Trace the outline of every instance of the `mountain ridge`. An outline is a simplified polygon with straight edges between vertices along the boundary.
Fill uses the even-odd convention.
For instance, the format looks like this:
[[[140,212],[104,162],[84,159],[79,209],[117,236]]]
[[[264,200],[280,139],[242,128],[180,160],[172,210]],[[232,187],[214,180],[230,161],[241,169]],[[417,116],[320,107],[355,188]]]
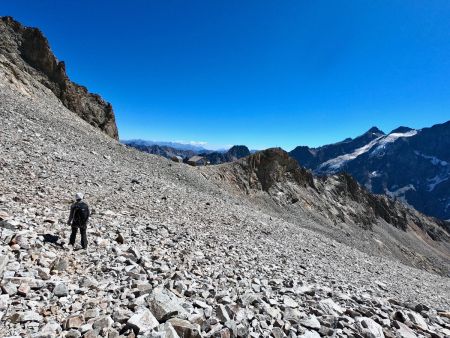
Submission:
[[[363,141],[345,149],[340,142],[316,148],[302,147],[295,148],[290,154],[302,165],[312,170],[317,174],[330,174],[340,172],[347,172],[368,189],[377,194],[385,194],[408,203],[420,211],[442,219],[450,219],[450,164],[450,156],[447,150],[450,145],[450,121],[427,128],[415,129],[404,127],[400,127],[385,135],[376,134],[368,138],[364,137],[367,133],[358,138]]]

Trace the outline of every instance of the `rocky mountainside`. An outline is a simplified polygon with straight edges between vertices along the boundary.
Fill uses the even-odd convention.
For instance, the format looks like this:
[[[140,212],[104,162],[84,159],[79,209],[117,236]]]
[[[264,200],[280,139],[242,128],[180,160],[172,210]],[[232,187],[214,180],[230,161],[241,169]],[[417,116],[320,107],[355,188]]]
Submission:
[[[373,128],[360,137],[317,148],[298,147],[289,153],[302,165],[313,170],[316,174],[325,175],[341,172],[346,172],[353,176],[358,182],[374,193],[379,194],[384,194],[407,203],[423,213],[443,219],[450,219],[450,154],[448,150],[450,146],[450,121],[445,123],[418,130],[405,127],[397,128],[387,135],[376,128]]]
[[[74,114],[41,81],[3,61],[0,65],[0,273],[0,337],[122,337],[221,338],[272,337],[276,338],[361,337],[444,337],[450,336],[450,282],[446,274],[449,264],[447,232],[442,224],[384,198],[372,197],[346,175],[318,178],[299,166],[282,151],[268,150],[232,163],[203,167],[190,167],[126,147]],[[84,192],[93,212],[88,228],[89,250],[84,251],[67,245],[70,230],[66,224],[72,196],[77,191]],[[12,77],[12,68],[19,73]]]
[[[427,217],[401,203],[380,195],[373,195],[363,188],[349,174],[340,174],[322,177],[316,177],[302,167],[284,151],[278,148],[274,148],[257,153],[230,165],[217,167],[217,178],[248,196],[252,201],[259,200],[266,203],[266,209],[275,210],[288,221],[304,226],[304,219],[314,219],[319,226],[315,224],[310,228],[368,253],[378,251],[411,265],[450,275],[450,267],[447,260],[450,255],[450,223]],[[366,233],[371,240],[361,240]],[[348,228],[349,224],[356,225]]]
[[[65,106],[92,125],[100,129],[113,138],[118,139],[118,131],[112,106],[98,95],[90,93],[86,88],[71,81],[66,74],[64,61],[58,61],[52,52],[47,40],[39,29],[24,26],[10,17],[0,17],[0,62],[4,70],[3,75],[7,77],[9,83],[21,91],[30,93],[28,86],[34,84],[30,79],[36,80],[52,91]]]

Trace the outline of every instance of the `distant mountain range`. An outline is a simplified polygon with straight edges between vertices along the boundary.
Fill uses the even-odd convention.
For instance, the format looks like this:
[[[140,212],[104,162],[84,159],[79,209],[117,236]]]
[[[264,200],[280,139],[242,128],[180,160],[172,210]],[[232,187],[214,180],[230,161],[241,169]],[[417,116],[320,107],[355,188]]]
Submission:
[[[178,150],[185,150],[192,151],[196,153],[205,152],[213,152],[208,150],[202,146],[194,144],[186,143],[174,142],[156,141],[152,141],[137,139],[133,139],[131,140],[121,140],[122,143],[128,145],[135,147],[136,146],[146,147],[155,145],[158,146],[167,147],[172,148]]]
[[[327,175],[344,172],[348,173],[367,189],[376,194],[383,194],[408,204],[426,214],[442,219],[450,220],[450,121],[427,128],[415,129],[404,127],[399,127],[386,134],[377,127],[373,127],[363,134],[353,139],[348,138],[340,142],[315,148],[304,146],[298,146],[288,154],[302,166],[311,170],[318,175]],[[171,158],[175,156],[181,156],[184,161],[195,155],[203,156],[210,164],[217,164],[235,161],[254,153],[245,146],[234,146],[227,151],[212,151],[196,145],[168,142],[156,142],[137,140],[123,141],[123,143],[145,152]]]
[[[409,204],[421,212],[443,219],[450,219],[450,120],[448,122],[417,130],[406,127],[400,127],[387,134],[375,127],[355,139],[349,138],[337,143],[315,148],[304,146],[297,147],[289,153],[300,165],[312,170],[319,175],[327,175],[342,172],[347,172],[368,189],[377,194],[384,194]]]
[[[235,161],[236,160],[250,155],[251,153],[247,147],[242,145],[236,145],[227,150],[208,150],[202,147],[194,145],[170,142],[158,142],[138,140],[130,140],[126,141],[122,141],[122,143],[147,153],[158,155],[171,159],[175,156],[180,156],[186,163],[189,158],[197,155],[205,158],[209,164],[218,164]]]

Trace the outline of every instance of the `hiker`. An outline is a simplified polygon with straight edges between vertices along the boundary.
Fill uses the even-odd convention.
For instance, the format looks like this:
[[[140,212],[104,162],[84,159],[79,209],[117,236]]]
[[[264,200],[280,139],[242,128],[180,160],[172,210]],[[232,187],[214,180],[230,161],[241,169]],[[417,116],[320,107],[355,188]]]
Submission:
[[[75,197],[76,202],[72,204],[69,218],[68,223],[72,228],[69,244],[73,246],[75,245],[75,241],[78,229],[80,229],[81,239],[81,245],[83,249],[87,249],[87,236],[86,232],[87,228],[87,224],[90,214],[89,208],[86,202],[83,201],[84,195],[81,193],[77,193]]]

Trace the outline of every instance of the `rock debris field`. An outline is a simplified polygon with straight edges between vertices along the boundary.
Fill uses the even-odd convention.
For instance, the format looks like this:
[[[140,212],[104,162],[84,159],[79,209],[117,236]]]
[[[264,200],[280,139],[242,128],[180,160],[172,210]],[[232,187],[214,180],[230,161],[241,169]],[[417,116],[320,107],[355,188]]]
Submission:
[[[49,90],[38,83],[31,86],[0,76],[0,337],[152,337],[183,338],[216,337],[224,338],[247,337],[450,337],[450,279],[407,266],[385,257],[372,256],[265,212],[263,208],[225,189],[202,170],[139,152],[122,145],[86,123],[64,107]],[[93,212],[88,229],[88,251],[68,246],[69,228],[66,224],[73,193],[84,192]]]

